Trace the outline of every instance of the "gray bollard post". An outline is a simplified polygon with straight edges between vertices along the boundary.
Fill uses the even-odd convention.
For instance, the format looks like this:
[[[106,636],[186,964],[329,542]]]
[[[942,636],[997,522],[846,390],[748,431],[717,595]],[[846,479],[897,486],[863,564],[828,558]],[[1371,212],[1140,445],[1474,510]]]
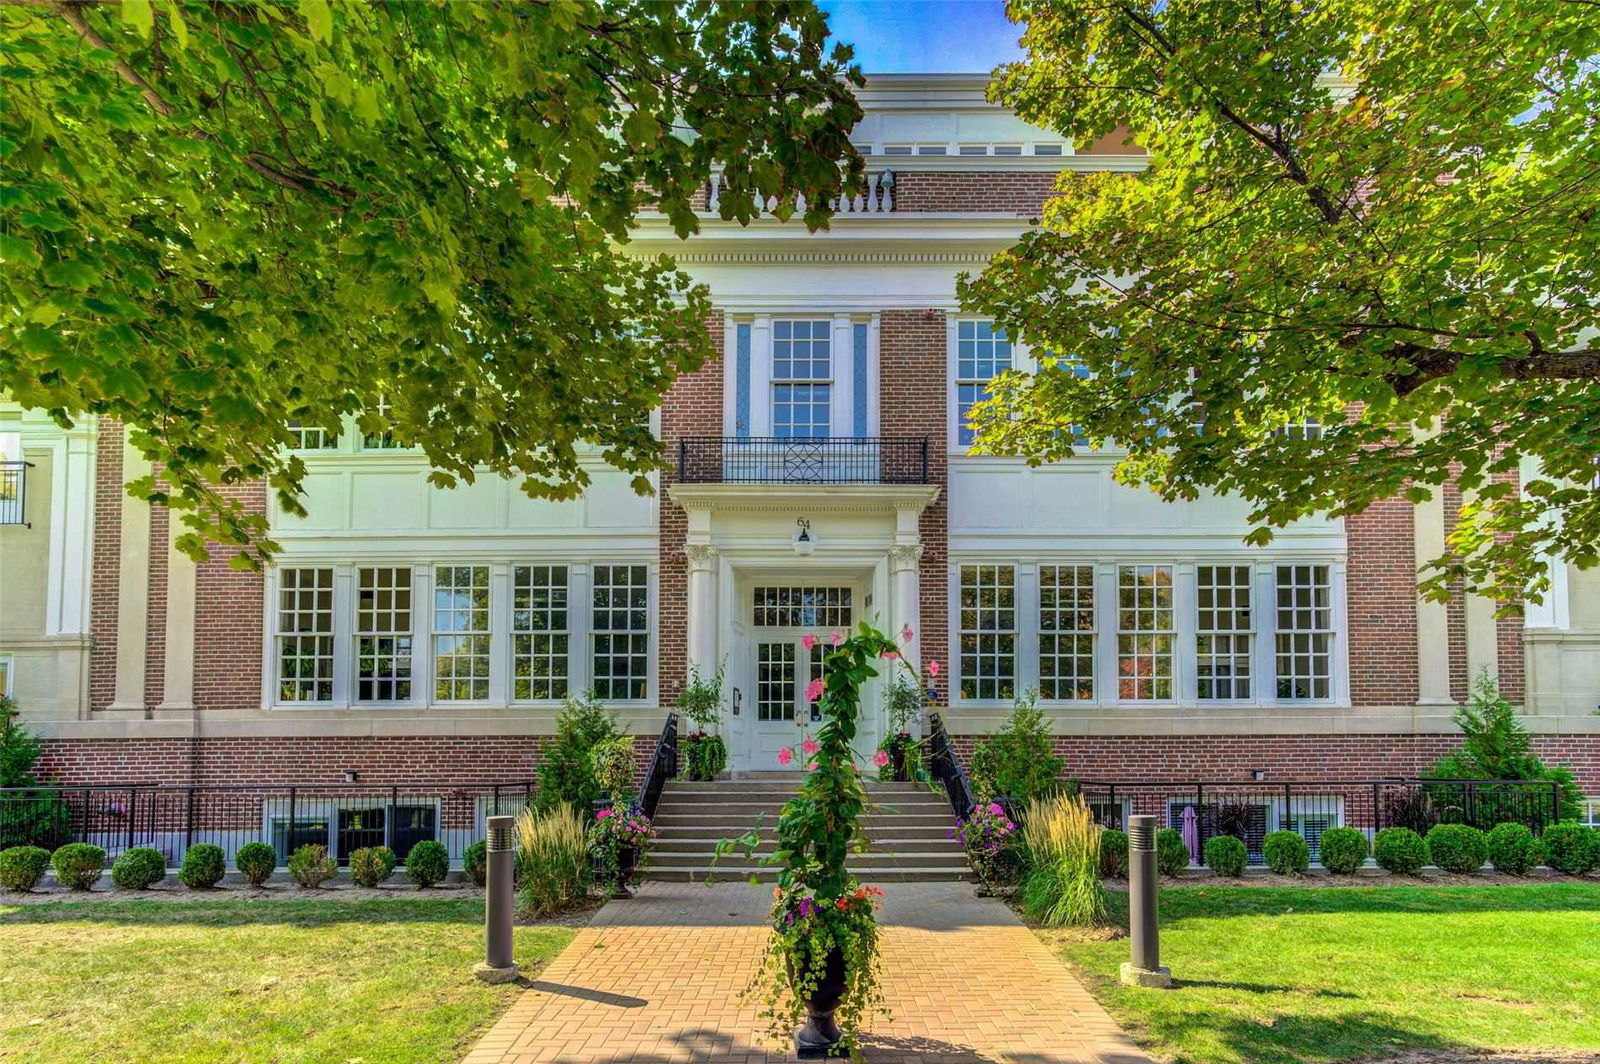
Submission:
[[[486,884],[486,945],[485,960],[474,968],[474,973],[480,980],[490,983],[503,983],[515,980],[518,975],[518,967],[513,958],[513,941],[512,926],[515,904],[513,837],[515,818],[511,816],[490,816],[488,821]]]
[[[1128,871],[1129,881],[1130,961],[1121,965],[1120,976],[1122,984],[1156,988],[1169,988],[1172,984],[1170,970],[1160,965],[1158,919],[1158,887],[1155,838],[1158,818],[1152,815],[1134,815],[1129,818],[1129,854]]]

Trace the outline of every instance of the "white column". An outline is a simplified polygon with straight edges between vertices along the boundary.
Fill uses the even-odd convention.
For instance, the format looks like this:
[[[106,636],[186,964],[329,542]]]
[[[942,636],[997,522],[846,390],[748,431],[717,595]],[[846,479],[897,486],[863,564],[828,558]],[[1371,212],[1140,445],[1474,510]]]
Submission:
[[[147,502],[128,495],[124,486],[120,504],[120,521],[115,683],[113,701],[106,709],[110,711],[143,714],[146,709],[145,697],[150,555],[151,509]],[[152,463],[124,436],[122,484],[149,475]]]
[[[917,674],[921,674],[920,646],[922,637],[920,617],[920,562],[924,549],[921,543],[898,543],[889,549],[893,599],[892,638],[901,643],[905,661]],[[915,636],[907,643],[901,640],[899,633],[908,626]]]
[[[1445,603],[1425,600],[1416,596],[1419,691],[1418,705],[1452,705],[1450,685],[1448,615]],[[1445,551],[1445,515],[1442,488],[1435,487],[1429,499],[1416,505],[1414,512],[1414,559],[1416,564],[1411,577],[1413,582],[1424,564]]]
[[[708,679],[715,673],[717,662],[716,580],[717,548],[709,544],[697,543],[685,546],[685,561],[687,570],[686,639],[689,669]]]
[[[197,564],[191,557],[177,548],[176,541],[186,531],[180,514],[172,511],[169,515],[169,532],[167,548],[167,599],[165,625],[165,646],[162,702],[155,709],[165,715],[182,716],[194,712],[195,611],[197,578]]]

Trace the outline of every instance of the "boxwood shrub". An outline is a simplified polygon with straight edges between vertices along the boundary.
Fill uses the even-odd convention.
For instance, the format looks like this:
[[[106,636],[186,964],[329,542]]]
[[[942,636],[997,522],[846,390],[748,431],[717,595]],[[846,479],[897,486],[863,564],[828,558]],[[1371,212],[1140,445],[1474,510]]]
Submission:
[[[1319,841],[1320,862],[1330,873],[1342,875],[1353,874],[1365,861],[1369,852],[1368,840],[1361,831],[1348,827],[1335,827],[1325,830],[1321,835]]]
[[[291,877],[302,887],[313,889],[320,888],[326,881],[337,875],[337,864],[329,855],[326,846],[315,844],[308,844],[297,848],[287,861],[287,869]]]
[[[101,876],[104,870],[106,853],[102,848],[84,843],[68,843],[58,848],[52,856],[51,861],[58,883],[73,890],[88,890]]]
[[[1243,841],[1233,835],[1220,835],[1207,840],[1203,848],[1203,855],[1207,866],[1218,875],[1230,877],[1237,877],[1242,875],[1248,860],[1248,853]]]
[[[1539,843],[1525,825],[1513,822],[1507,822],[1498,825],[1489,832],[1487,838],[1489,861],[1498,872],[1519,876],[1526,874],[1538,865],[1542,857]]]
[[[1430,829],[1426,837],[1428,853],[1432,863],[1445,871],[1458,874],[1465,874],[1481,870],[1488,856],[1487,836],[1480,830],[1468,824],[1439,824]]]
[[[381,846],[361,848],[352,852],[349,857],[349,868],[352,881],[362,887],[375,888],[392,874],[396,866],[395,854],[387,846]]]
[[[1544,832],[1541,842],[1546,862],[1552,868],[1568,875],[1583,875],[1600,865],[1600,835],[1593,830],[1575,823],[1562,823],[1550,827]]]
[[[240,847],[235,856],[235,866],[251,887],[259,888],[271,876],[277,865],[277,857],[275,849],[268,843],[260,841],[253,841]]]
[[[19,892],[31,891],[42,877],[52,858],[49,851],[37,846],[14,846],[0,852],[0,889]]]
[[[209,843],[202,843],[190,847],[186,852],[178,874],[179,881],[191,889],[205,889],[215,887],[222,879],[225,873],[225,854],[220,846]]]
[[[464,871],[475,886],[482,888],[486,886],[487,870],[487,849],[485,840],[479,840],[466,847],[463,856]]]
[[[1100,834],[1100,864],[1102,876],[1112,878],[1126,878],[1128,873],[1128,838],[1124,831],[1117,829],[1105,829]]]
[[[1157,864],[1160,874],[1167,876],[1175,876],[1188,867],[1191,857],[1188,847],[1179,830],[1170,828],[1159,829],[1156,835]]]
[[[1310,852],[1308,843],[1301,835],[1292,831],[1281,830],[1267,833],[1263,841],[1262,851],[1265,862],[1272,871],[1280,875],[1299,876],[1305,874],[1310,865]]]
[[[1379,866],[1394,874],[1416,875],[1427,862],[1426,845],[1422,837],[1410,829],[1402,827],[1391,827],[1379,831],[1375,837],[1373,849],[1374,857]]]
[[[113,883],[118,889],[131,890],[145,890],[166,878],[166,858],[158,851],[149,847],[134,847],[125,851],[116,858],[112,865],[111,876]]]
[[[445,879],[449,869],[448,850],[440,843],[430,839],[415,844],[407,855],[405,870],[406,878],[420,889],[429,888]]]

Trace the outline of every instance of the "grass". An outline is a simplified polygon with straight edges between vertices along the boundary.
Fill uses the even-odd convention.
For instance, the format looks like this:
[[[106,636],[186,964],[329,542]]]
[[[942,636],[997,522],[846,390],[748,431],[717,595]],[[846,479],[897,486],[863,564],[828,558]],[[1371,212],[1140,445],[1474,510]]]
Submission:
[[[10,1064],[86,1062],[271,1062],[275,1064],[431,1064],[456,1060],[522,990],[516,986],[487,987],[470,975],[482,952],[482,900],[408,898],[364,900],[71,903],[0,907],[0,1058]],[[566,927],[528,927],[516,932],[515,957],[525,970],[540,968],[573,937]]]
[[[1550,884],[1524,887],[1292,889],[1242,888],[1173,889],[1161,891],[1161,960],[1172,969],[1176,988],[1168,991],[1121,987],[1117,967],[1128,958],[1128,941],[1074,941],[1061,934],[1042,932],[1062,957],[1085,975],[1092,991],[1154,1054],[1174,1061],[1213,1064],[1375,1060],[1411,1051],[1600,1049],[1600,885]],[[1112,895],[1112,919],[1126,927],[1127,895]]]

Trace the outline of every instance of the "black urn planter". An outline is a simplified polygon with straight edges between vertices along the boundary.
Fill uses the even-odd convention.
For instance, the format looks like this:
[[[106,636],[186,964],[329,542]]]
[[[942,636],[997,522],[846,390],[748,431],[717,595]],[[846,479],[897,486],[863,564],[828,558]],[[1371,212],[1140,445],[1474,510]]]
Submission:
[[[907,782],[910,778],[907,763],[907,746],[900,743],[893,743],[890,748],[890,755],[894,782]]]
[[[847,1056],[840,1046],[843,1035],[833,1016],[843,999],[846,987],[846,966],[842,949],[835,947],[829,950],[815,988],[804,1001],[807,1017],[806,1023],[795,1032],[796,1056],[801,1059],[820,1059]],[[788,968],[792,986],[799,984],[792,959]]]
[[[613,899],[627,899],[633,896],[628,885],[633,877],[637,863],[637,851],[635,847],[620,847],[617,854],[617,873],[615,881],[611,886],[609,896]]]

